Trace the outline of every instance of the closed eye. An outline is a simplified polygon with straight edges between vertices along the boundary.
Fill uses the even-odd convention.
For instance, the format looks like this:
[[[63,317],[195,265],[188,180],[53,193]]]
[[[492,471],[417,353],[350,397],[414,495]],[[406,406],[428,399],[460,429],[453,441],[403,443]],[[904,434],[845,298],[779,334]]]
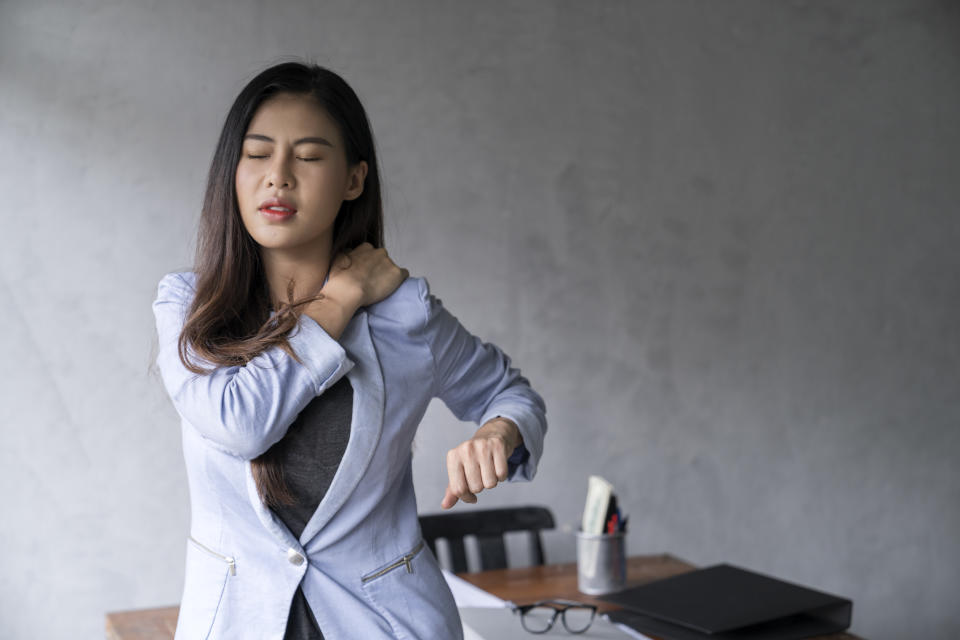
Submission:
[[[260,159],[267,158],[267,155],[248,155],[246,156],[250,159]],[[314,158],[298,157],[297,159],[310,162],[314,161],[318,161],[322,158]]]

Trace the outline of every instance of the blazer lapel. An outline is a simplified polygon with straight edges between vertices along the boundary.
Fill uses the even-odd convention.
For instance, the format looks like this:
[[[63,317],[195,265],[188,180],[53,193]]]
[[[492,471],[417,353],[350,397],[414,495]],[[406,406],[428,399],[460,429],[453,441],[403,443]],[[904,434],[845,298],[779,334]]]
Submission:
[[[340,342],[355,365],[346,374],[353,388],[353,406],[349,441],[340,464],[327,492],[301,534],[300,543],[304,546],[330,521],[356,488],[372,460],[382,432],[384,411],[384,384],[379,361],[370,334],[366,310],[360,309],[341,337]]]

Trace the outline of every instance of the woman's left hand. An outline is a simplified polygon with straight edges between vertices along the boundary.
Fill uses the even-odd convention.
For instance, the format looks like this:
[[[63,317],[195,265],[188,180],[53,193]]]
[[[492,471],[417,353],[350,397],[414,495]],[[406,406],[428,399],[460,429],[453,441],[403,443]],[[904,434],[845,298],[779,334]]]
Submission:
[[[447,465],[449,480],[445,495],[441,503],[442,509],[449,509],[459,500],[472,504],[477,502],[476,495],[484,489],[491,489],[507,479],[508,471],[507,459],[522,442],[522,437],[516,423],[500,416],[490,420],[480,427],[472,438],[462,443],[447,453]]]

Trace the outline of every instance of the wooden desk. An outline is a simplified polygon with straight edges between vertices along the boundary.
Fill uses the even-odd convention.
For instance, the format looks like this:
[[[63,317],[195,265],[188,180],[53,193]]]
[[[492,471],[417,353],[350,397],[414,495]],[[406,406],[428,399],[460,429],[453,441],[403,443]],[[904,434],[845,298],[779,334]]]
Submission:
[[[601,611],[610,611],[618,608],[596,598],[582,594],[577,590],[576,563],[564,564],[457,574],[463,579],[501,598],[521,604],[552,598],[561,598],[596,604]],[[179,607],[169,607],[108,613],[106,617],[106,640],[171,640],[174,635]],[[693,570],[694,566],[667,554],[647,556],[635,556],[628,559],[627,573],[628,585],[633,586]],[[817,640],[860,640],[857,636],[847,633],[818,636]]]
[[[545,599],[559,598],[595,604],[601,612],[612,611],[621,608],[580,592],[577,588],[577,571],[575,563],[531,567],[458,574],[463,579],[503,599],[520,604],[525,604]],[[696,567],[667,554],[635,556],[629,558],[627,564],[627,586],[635,586],[690,571]],[[863,640],[849,632],[818,636],[809,640]]]

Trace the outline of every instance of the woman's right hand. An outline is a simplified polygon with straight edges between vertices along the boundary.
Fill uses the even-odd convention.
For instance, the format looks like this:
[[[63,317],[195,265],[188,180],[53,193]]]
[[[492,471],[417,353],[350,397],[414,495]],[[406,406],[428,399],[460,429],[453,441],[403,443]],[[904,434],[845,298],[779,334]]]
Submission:
[[[385,248],[375,248],[368,242],[364,242],[348,252],[339,254],[332,260],[328,279],[321,291],[325,295],[343,304],[353,306],[357,308],[373,304],[389,296],[409,277],[409,271],[405,268],[398,267],[389,257]]]

